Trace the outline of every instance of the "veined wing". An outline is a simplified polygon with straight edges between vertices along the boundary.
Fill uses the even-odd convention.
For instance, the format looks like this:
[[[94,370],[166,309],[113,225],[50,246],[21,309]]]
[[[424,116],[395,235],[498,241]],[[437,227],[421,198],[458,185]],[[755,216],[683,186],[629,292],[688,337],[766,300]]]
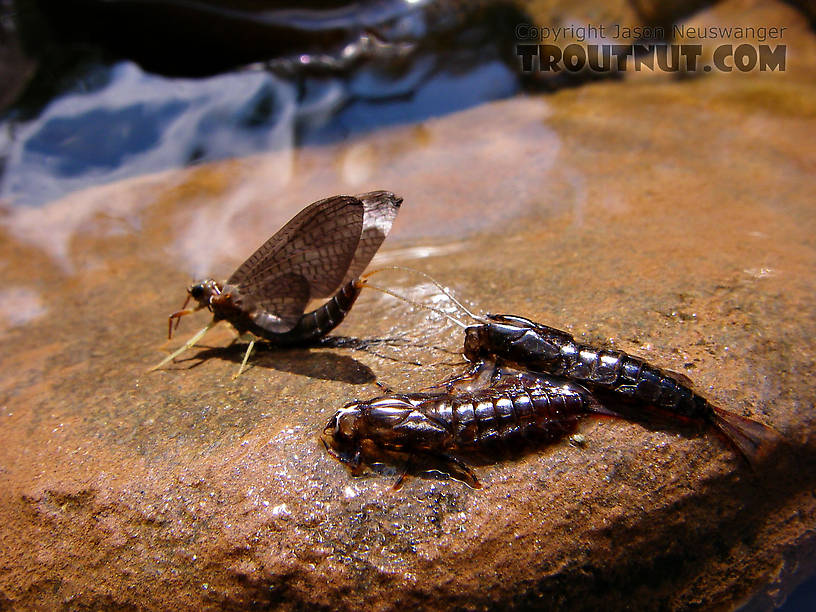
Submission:
[[[359,276],[370,262],[389,232],[403,200],[402,198],[390,192],[384,191],[375,191],[355,196],[362,202],[364,209],[362,234],[357,248],[348,270],[340,286]]]
[[[258,298],[257,288],[263,286],[269,288],[269,281],[277,277],[292,274],[302,276],[309,285],[311,298],[328,297],[338,289],[355,253],[362,234],[364,205],[354,196],[335,196],[314,203],[305,208],[251,255],[232,275],[227,281],[228,285],[237,286],[242,292]]]
[[[355,254],[363,231],[364,204],[353,196],[335,196],[313,203],[305,208],[250,256],[228,279],[227,284],[233,286],[255,306],[252,316],[256,323],[276,333],[282,333],[294,327],[310,299],[330,296],[339,288]]]

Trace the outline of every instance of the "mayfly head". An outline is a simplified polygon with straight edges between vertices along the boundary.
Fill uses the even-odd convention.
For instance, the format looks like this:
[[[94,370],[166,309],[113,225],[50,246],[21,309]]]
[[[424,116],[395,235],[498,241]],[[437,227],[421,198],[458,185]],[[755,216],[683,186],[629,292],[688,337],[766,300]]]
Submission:
[[[196,310],[211,306],[211,301],[214,296],[220,295],[221,291],[221,285],[212,279],[207,279],[196,283],[188,288],[188,300],[191,298],[198,303]]]

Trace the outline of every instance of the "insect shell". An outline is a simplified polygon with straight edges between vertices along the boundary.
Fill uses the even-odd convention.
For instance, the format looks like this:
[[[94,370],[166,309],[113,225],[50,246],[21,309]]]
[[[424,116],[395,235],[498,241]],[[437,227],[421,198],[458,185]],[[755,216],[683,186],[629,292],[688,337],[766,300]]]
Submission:
[[[523,376],[507,376],[492,386],[475,392],[447,393],[396,394],[362,402],[349,403],[332,417],[324,429],[323,440],[330,453],[349,466],[354,474],[359,474],[365,464],[383,461],[390,462],[401,455],[416,463],[435,465],[435,469],[445,472],[475,487],[479,486],[477,478],[457,455],[471,453],[490,453],[501,447],[512,447],[523,441],[555,440],[572,431],[580,418],[591,413],[604,413],[604,409],[585,389],[568,382],[555,380],[547,376],[527,374]]]
[[[668,372],[625,352],[598,348],[577,342],[569,333],[514,315],[488,315],[485,323],[468,327],[465,334],[464,357],[478,365],[484,361],[507,363],[571,380],[585,386],[614,409],[613,403],[626,404],[639,408],[654,408],[681,418],[708,422],[722,432],[735,448],[752,464],[756,464],[774,448],[780,439],[778,433],[768,426],[713,405],[694,390],[691,381],[683,375]]]

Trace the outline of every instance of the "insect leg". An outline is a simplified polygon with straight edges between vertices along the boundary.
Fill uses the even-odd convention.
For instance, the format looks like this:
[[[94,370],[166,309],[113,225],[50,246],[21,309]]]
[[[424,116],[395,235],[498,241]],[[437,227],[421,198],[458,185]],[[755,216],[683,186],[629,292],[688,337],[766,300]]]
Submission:
[[[195,312],[199,309],[185,309],[172,313],[168,318],[168,339],[172,339],[173,323],[174,319],[176,320],[175,327],[177,329],[180,322],[181,317]]]
[[[472,391],[484,388],[490,385],[494,378],[497,371],[497,367],[495,361],[479,361],[469,367],[463,372],[446,379],[435,385],[430,386],[426,390],[439,388],[443,388],[449,393],[462,388],[466,391]]]
[[[463,462],[455,457],[450,455],[443,455],[439,458],[445,462],[446,467],[445,471],[453,478],[461,481],[473,489],[481,489],[481,484],[472,469]]]
[[[392,487],[394,491],[400,490],[406,477],[415,473],[416,470],[440,473],[459,481],[474,489],[482,488],[480,482],[470,467],[460,460],[453,456],[445,454],[430,456],[411,454],[407,460],[398,478]]]
[[[397,393],[392,388],[385,384],[379,381],[374,381],[374,384],[381,388],[387,396],[388,395],[394,395]]]
[[[185,315],[193,313],[196,309],[187,309],[187,305],[192,297],[188,292],[187,298],[182,306],[182,309],[169,315],[168,320],[168,339],[171,339],[172,335],[173,327],[173,320],[176,320],[175,328],[177,329],[180,323],[180,318]]]
[[[411,455],[404,464],[403,469],[399,476],[393,485],[391,490],[395,491],[400,490],[402,486],[406,476],[410,473],[409,472],[413,467],[413,455]]]
[[[237,373],[233,376],[233,380],[239,377],[245,367],[247,362],[255,343],[254,339],[250,341],[250,342],[244,356],[243,360],[239,369]]]
[[[354,476],[359,476],[363,474],[365,469],[362,460],[362,450],[358,447],[355,452],[355,453],[351,459],[347,461],[350,467],[351,474]]]
[[[183,346],[172,353],[155,366],[151,367],[148,371],[149,372],[153,371],[162,367],[173,360],[179,355],[191,348],[218,322],[213,320],[187,341]]]

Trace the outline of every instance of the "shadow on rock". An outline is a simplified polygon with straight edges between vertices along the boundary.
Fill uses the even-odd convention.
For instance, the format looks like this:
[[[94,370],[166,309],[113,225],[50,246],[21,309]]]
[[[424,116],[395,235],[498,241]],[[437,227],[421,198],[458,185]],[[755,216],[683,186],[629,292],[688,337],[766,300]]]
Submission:
[[[563,607],[567,601],[581,601],[587,609],[613,601],[618,594],[632,592],[642,584],[648,584],[654,601],[668,601],[677,596],[676,576],[693,572],[707,558],[717,557],[728,560],[732,572],[745,571],[745,567],[733,562],[733,551],[760,541],[766,525],[759,517],[771,516],[801,490],[813,487],[816,482],[816,449],[782,440],[776,450],[753,470],[745,466],[722,471],[696,483],[695,494],[672,501],[664,507],[633,520],[628,514],[593,532],[592,551],[579,565],[578,580],[574,579],[575,573],[548,572],[546,562],[538,569],[540,578],[512,601],[520,610],[541,607]],[[709,607],[715,600],[700,599],[700,607]],[[632,476],[619,473],[612,478],[627,480]],[[743,609],[769,609],[773,606],[747,606]],[[754,598],[760,602],[766,594],[761,590]],[[655,549],[654,541],[664,542],[660,550]],[[792,548],[785,555],[791,557],[798,553]],[[665,481],[670,482],[672,475],[667,472]],[[618,557],[618,551],[627,551]]]
[[[257,344],[246,367],[262,367],[323,380],[330,380],[352,384],[363,384],[375,382],[376,376],[370,368],[351,357],[324,351],[314,351],[310,348],[276,349],[267,348]],[[209,348],[201,351],[191,359],[194,363],[190,367],[196,367],[210,358],[218,358],[234,362],[238,367],[241,363],[247,346],[243,344],[236,344],[228,347],[218,348]]]

